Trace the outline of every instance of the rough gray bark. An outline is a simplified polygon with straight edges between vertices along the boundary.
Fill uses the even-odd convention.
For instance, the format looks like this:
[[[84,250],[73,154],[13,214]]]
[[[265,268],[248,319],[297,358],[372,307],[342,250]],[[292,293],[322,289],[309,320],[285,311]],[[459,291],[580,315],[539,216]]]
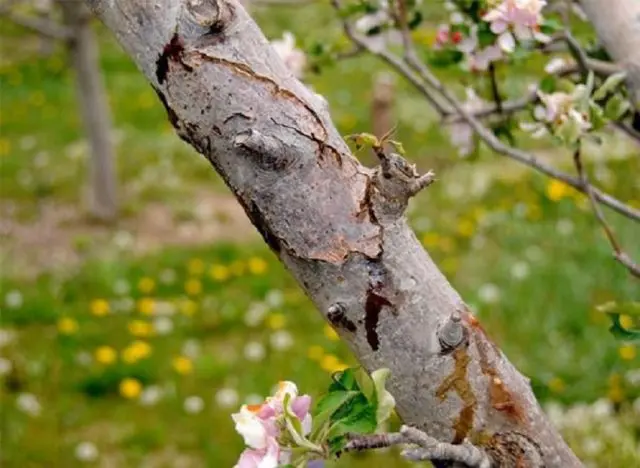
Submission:
[[[115,168],[115,157],[111,135],[111,119],[99,64],[97,44],[90,26],[91,12],[81,0],[59,0],[65,24],[71,33],[70,39],[68,40],[72,66],[76,75],[77,94],[81,115],[90,146],[88,197],[88,208],[92,216],[104,221],[110,221],[116,218],[118,210]]]
[[[322,101],[291,75],[243,8],[234,0],[87,0],[99,17],[113,31],[155,89],[179,135],[203,154],[223,177],[268,245],[277,255],[369,372],[385,366],[391,370],[390,388],[402,419],[440,441],[460,443],[466,440],[483,449],[497,466],[546,467],[582,466],[542,412],[525,377],[520,374],[494,344],[420,244],[402,216],[408,197],[415,193],[423,179],[394,160],[382,170],[365,168],[354,158],[332,123]]]
[[[640,1],[636,0],[581,0],[581,4],[589,20],[593,25],[599,37],[610,56],[627,71],[629,87],[632,92],[632,99],[636,108],[640,110]]]

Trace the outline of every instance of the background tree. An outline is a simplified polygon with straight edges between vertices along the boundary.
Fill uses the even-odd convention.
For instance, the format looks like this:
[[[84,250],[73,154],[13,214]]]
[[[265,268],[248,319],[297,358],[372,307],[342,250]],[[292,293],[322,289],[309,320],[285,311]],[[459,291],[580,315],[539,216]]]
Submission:
[[[79,108],[90,149],[88,162],[87,203],[90,215],[102,221],[113,221],[118,214],[117,187],[111,118],[99,62],[98,50],[91,26],[91,13],[83,2],[75,0],[41,0],[33,3],[14,1],[0,8],[0,12],[15,23],[33,31],[41,37],[41,50],[46,52],[54,41],[64,41],[69,52],[70,65],[75,75],[76,91]],[[60,21],[55,20],[59,9]]]

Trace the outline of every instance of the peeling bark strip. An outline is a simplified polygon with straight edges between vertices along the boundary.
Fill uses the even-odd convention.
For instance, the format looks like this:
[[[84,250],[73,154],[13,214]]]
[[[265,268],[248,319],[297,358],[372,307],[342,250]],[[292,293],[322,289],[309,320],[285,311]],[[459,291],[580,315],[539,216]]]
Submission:
[[[151,4],[134,0],[87,0],[99,17],[112,29],[156,90],[180,136],[201,152],[221,175],[266,241],[369,372],[386,366],[391,371],[389,389],[396,399],[398,413],[406,424],[424,430],[430,437],[442,441],[473,439],[475,433],[483,432],[495,466],[522,466],[528,468],[539,466],[527,451],[542,459],[546,468],[570,468],[582,466],[541,411],[527,382],[502,355],[486,352],[493,346],[464,319],[444,327],[464,304],[415,237],[401,214],[409,197],[428,184],[432,175],[419,176],[394,156],[381,161],[387,169],[375,171],[362,166],[354,159],[320,100],[291,75],[250,17],[235,0],[156,0]],[[394,315],[393,320],[379,319],[385,308]],[[469,335],[460,335],[457,323],[469,328]],[[443,355],[441,343],[454,349]],[[332,312],[333,303],[342,306]]]
[[[518,398],[505,384],[502,380],[496,367],[495,361],[500,357],[500,352],[496,345],[492,342],[476,318],[472,314],[467,314],[466,318],[472,329],[473,342],[477,350],[481,372],[489,378],[489,399],[492,407],[506,416],[516,423],[526,424],[526,416],[521,403]],[[493,354],[493,364],[489,359],[489,353]]]
[[[467,370],[471,359],[468,353],[466,345],[458,348],[453,352],[454,366],[453,372],[448,376],[445,379],[436,391],[436,396],[442,401],[446,399],[449,392],[453,391],[459,396],[462,401],[463,405],[458,416],[453,425],[455,433],[452,443],[457,444],[462,443],[469,434],[473,426],[475,409],[477,402],[468,379]]]

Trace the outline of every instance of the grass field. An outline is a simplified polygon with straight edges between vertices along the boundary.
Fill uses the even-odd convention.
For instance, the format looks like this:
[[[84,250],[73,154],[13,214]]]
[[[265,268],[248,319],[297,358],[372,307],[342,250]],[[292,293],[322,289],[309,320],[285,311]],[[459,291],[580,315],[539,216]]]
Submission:
[[[82,214],[81,202],[87,153],[62,46],[46,59],[36,55],[34,39],[0,19],[0,192],[3,223],[0,347],[0,460],[5,467],[139,466],[148,467],[231,467],[243,447],[229,416],[241,403],[264,398],[279,379],[295,380],[303,391],[317,397],[327,387],[331,371],[356,363],[279,263],[255,235],[237,232],[245,240],[236,242],[199,236],[196,241],[170,242],[158,232],[155,249],[137,249],[135,223],[152,204],[165,207],[176,232],[198,218],[197,200],[219,200],[226,194],[224,186],[205,161],[175,137],[151,89],[103,28],[97,27],[116,133],[123,220],[113,227],[96,226]],[[409,217],[424,245],[512,361],[531,379],[535,392],[578,454],[595,467],[620,467],[640,465],[640,361],[637,348],[614,340],[608,331],[608,320],[594,308],[603,302],[640,300],[639,284],[616,263],[583,195],[482,150],[475,160],[459,158],[433,114],[408,86],[398,80],[397,103],[398,137],[422,169],[435,168],[440,181],[412,202]],[[310,84],[328,98],[336,124],[343,134],[369,130],[370,81],[381,68],[372,58],[356,58],[309,77]],[[640,207],[640,160],[635,149],[611,134],[602,148],[589,148],[588,169],[605,189]],[[324,26],[331,19],[327,10],[284,10],[257,11],[257,17],[270,38],[292,29],[307,44],[338,31]],[[22,242],[20,232],[37,238],[43,215],[70,209],[79,214],[70,221],[56,218],[57,241],[74,261],[42,265],[29,259],[45,257],[54,244]],[[502,72],[505,94],[517,97],[542,59],[534,59],[513,73]],[[405,466],[395,452],[342,458],[335,466]],[[640,258],[639,228],[608,212],[620,239],[633,257]],[[571,170],[570,154],[538,142],[535,148],[556,165]],[[448,70],[445,76],[461,84],[471,78]],[[232,224],[232,220],[213,214],[217,224]]]

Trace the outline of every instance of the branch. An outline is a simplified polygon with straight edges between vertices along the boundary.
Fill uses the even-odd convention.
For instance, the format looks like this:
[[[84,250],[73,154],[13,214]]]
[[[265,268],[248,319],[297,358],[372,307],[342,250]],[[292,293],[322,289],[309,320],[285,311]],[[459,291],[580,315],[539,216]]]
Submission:
[[[72,32],[67,28],[45,19],[32,17],[9,11],[6,9],[0,9],[0,16],[3,16],[15,24],[49,38],[57,40],[65,40],[72,37]]]
[[[607,222],[593,194],[592,187],[588,180],[587,175],[582,163],[580,146],[574,151],[574,163],[581,181],[587,193],[595,216],[602,227],[611,246],[614,251],[614,258],[629,270],[628,271],[634,276],[640,279],[640,266],[634,263],[628,254],[623,251],[615,236],[613,230]]]
[[[373,50],[367,40],[354,31],[348,20],[343,19],[343,28],[345,33],[355,44],[365,48],[372,54],[378,56],[411,82],[427,99],[431,103],[436,102],[436,96],[446,101],[461,118],[470,125],[483,141],[495,152],[526,165],[548,176],[564,182],[584,194],[586,190],[579,179],[546,164],[538,159],[531,153],[506,145],[495,136],[491,130],[486,127],[470,113],[464,109],[463,105],[454,96],[417,57],[412,45],[405,53],[405,61],[383,48]],[[640,221],[640,211],[626,204],[612,196],[593,187],[592,192],[595,199],[626,217],[636,221]],[[339,11],[342,3],[338,0],[332,0],[332,5]],[[446,116],[449,112],[438,105],[437,110]]]
[[[405,423],[419,428],[437,441],[461,445],[467,438],[488,436],[488,449],[509,458],[533,450],[548,468],[572,468],[582,466],[537,403],[530,386],[483,331],[479,323],[430,258],[409,227],[402,212],[408,199],[433,176],[418,176],[403,159],[387,154],[375,170],[364,167],[356,160],[334,126],[322,101],[291,74],[252,20],[236,0],[155,0],[156,9],[136,0],[88,0],[97,15],[112,31],[154,88],[178,134],[203,154],[220,174],[266,242],[369,372],[385,367],[390,370],[389,390],[396,400],[398,413]]]
[[[345,449],[347,451],[361,451],[389,447],[397,445],[406,445],[413,446],[404,450],[402,455],[413,461],[436,461],[452,463],[459,463],[470,468],[490,468],[491,460],[485,451],[469,443],[453,444],[440,442],[418,429],[407,426],[402,426],[399,433],[360,435],[351,435]]]

